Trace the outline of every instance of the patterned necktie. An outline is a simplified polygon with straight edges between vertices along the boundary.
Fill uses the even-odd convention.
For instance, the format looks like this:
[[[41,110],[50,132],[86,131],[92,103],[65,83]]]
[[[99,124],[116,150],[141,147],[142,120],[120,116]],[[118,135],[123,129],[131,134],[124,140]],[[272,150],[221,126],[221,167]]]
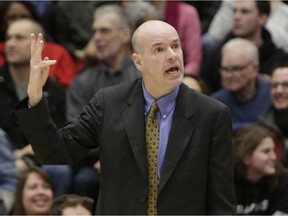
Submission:
[[[159,109],[157,103],[153,102],[148,118],[148,120],[146,124],[146,145],[147,151],[148,173],[148,199],[147,214],[150,215],[157,215],[157,203],[158,183],[157,177],[158,171],[158,152],[159,138],[159,134],[157,116],[156,114],[158,109]]]

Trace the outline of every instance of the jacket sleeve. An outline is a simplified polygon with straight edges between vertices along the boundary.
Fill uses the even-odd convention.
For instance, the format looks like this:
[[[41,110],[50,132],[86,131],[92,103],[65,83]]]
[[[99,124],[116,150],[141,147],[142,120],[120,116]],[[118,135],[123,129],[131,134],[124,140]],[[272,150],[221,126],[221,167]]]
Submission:
[[[42,99],[36,106],[27,109],[28,101],[28,97],[15,106],[12,112],[15,119],[24,135],[25,135],[31,144],[36,157],[41,164],[75,164],[85,157],[89,150],[98,147],[98,138],[102,120],[103,118],[102,107],[103,97],[102,90],[98,93],[85,108],[83,112],[78,117],[67,123],[61,128],[57,130],[55,124],[50,116],[46,100]]]

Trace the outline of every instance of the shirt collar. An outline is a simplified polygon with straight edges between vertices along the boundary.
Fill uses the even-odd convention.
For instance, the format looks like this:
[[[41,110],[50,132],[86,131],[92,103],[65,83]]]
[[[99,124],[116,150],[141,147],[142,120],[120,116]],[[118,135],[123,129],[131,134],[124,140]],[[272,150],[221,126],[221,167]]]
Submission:
[[[159,107],[159,110],[162,117],[165,118],[168,116],[175,106],[176,102],[176,100],[179,90],[179,86],[176,87],[176,88],[172,90],[169,94],[163,96],[157,100],[156,101]],[[145,112],[145,116],[147,116],[149,112],[152,105],[152,104],[155,100],[147,91],[145,88],[144,83],[142,80],[142,85],[145,102],[144,110]]]

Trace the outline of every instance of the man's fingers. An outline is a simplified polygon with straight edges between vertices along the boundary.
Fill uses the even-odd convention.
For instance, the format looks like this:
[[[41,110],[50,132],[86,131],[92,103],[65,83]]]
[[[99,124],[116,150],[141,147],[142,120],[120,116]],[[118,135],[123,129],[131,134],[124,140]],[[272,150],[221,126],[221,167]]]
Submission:
[[[43,35],[40,33],[39,32],[37,39],[35,48],[34,53],[35,54],[33,54],[36,61],[40,61],[42,58],[42,51],[44,46]]]
[[[44,60],[40,62],[36,65],[33,67],[40,68],[48,66],[56,64],[57,61],[55,60]]]
[[[31,36],[31,48],[30,46],[31,55],[33,55],[35,51],[36,43],[36,38],[35,34],[32,33]]]

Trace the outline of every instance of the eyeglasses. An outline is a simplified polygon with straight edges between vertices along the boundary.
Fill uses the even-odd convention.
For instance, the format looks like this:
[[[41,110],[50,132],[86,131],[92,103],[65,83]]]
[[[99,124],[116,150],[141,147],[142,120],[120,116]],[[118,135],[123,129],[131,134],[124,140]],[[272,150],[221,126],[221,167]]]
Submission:
[[[283,83],[277,82],[271,82],[271,88],[274,89],[278,88],[278,86],[280,86],[285,89],[288,89],[288,81],[284,82],[281,82]]]
[[[249,66],[252,62],[250,60],[249,62],[242,66],[238,66],[226,67],[221,67],[220,69],[220,73],[224,74],[228,74],[233,73],[231,74],[236,74],[240,73]]]

